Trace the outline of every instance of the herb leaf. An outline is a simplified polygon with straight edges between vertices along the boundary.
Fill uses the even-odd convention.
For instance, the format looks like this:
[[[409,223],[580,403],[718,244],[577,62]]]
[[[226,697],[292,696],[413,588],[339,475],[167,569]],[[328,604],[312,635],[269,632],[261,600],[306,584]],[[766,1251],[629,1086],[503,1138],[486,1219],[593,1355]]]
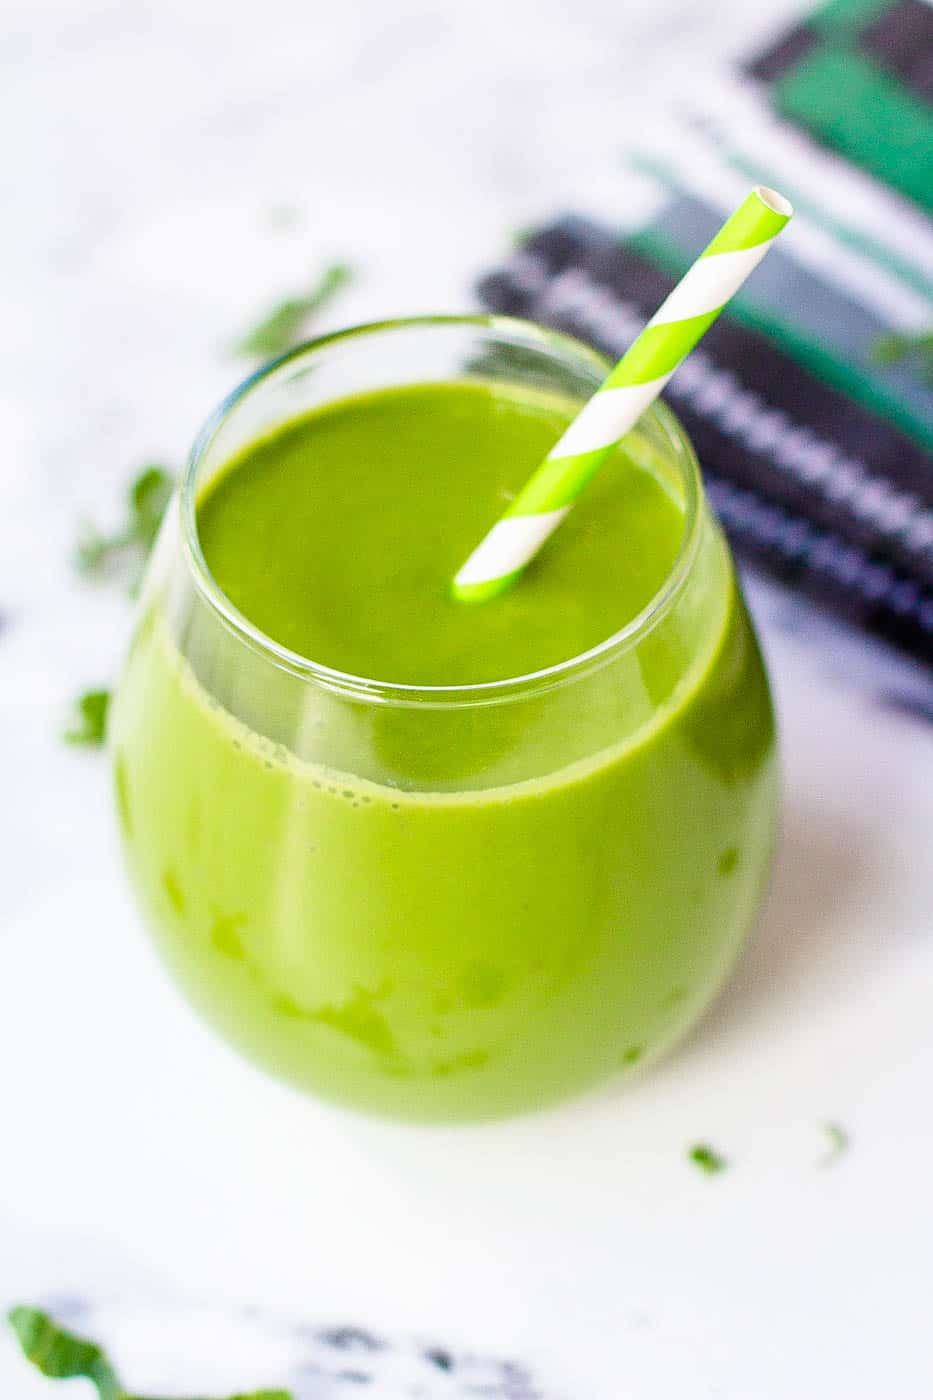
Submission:
[[[256,1391],[239,1394],[229,1397],[229,1400],[293,1400],[292,1392],[282,1389],[264,1389]],[[135,1396],[130,1399],[135,1400]]]
[[[877,337],[872,350],[873,358],[878,365],[886,366],[900,364],[906,361],[915,361],[919,376],[926,383],[933,385],[933,330],[912,334],[890,333]]]
[[[62,1327],[48,1313],[26,1306],[16,1306],[8,1314],[8,1321],[19,1342],[25,1357],[45,1375],[53,1379],[85,1378],[93,1382],[101,1400],[143,1400],[125,1391],[116,1371],[103,1349],[94,1342],[71,1333]],[[229,1400],[293,1400],[292,1392],[282,1389],[263,1389],[229,1397]]]
[[[512,249],[518,251],[524,248],[525,245],[538,230],[534,225],[525,225],[512,230],[509,235],[509,241]]]
[[[94,1343],[62,1329],[48,1314],[34,1308],[19,1306],[9,1311],[8,1320],[26,1357],[46,1376],[56,1379],[82,1377],[93,1381],[101,1400],[121,1400],[124,1394],[116,1373],[102,1349]]]
[[[821,1163],[824,1166],[834,1165],[848,1150],[850,1146],[850,1138],[848,1134],[838,1123],[829,1122],[824,1125],[824,1130],[829,1140],[829,1148]]]
[[[688,1154],[689,1160],[701,1170],[708,1174],[716,1174],[726,1169],[728,1162],[708,1144],[702,1144],[693,1145]]]
[[[264,1389],[251,1392],[241,1393],[227,1397],[226,1400],[293,1400],[292,1394],[289,1390],[275,1389]],[[145,1397],[138,1395],[125,1394],[122,1400],[155,1400],[155,1397]]]
[[[166,509],[169,503],[174,486],[174,478],[163,466],[148,465],[132,483],[129,492],[129,503],[132,515],[132,521],[138,540],[148,548],[153,544]]]
[[[273,307],[267,314],[235,347],[235,352],[241,356],[268,358],[284,353],[300,341],[302,334],[313,315],[322,309],[353,277],[353,269],[347,264],[337,262],[325,267],[316,284],[304,295],[283,300]]]
[[[63,737],[68,744],[99,748],[105,742],[109,707],[111,698],[111,691],[104,689],[85,691],[75,702],[75,712],[73,725],[64,732]]]
[[[134,594],[174,489],[174,477],[168,469],[158,464],[148,464],[130,484],[127,494],[127,515],[123,526],[111,535],[103,535],[92,527],[85,530],[78,547],[77,564],[80,571],[89,577],[119,576]]]

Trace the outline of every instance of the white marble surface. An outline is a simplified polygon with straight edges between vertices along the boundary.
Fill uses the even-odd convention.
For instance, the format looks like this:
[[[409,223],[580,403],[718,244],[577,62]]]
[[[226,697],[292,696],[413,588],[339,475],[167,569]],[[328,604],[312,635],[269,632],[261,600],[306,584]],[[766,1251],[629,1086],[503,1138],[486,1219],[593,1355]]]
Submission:
[[[933,984],[933,749],[928,726],[874,705],[833,674],[833,657],[784,629],[781,604],[765,606],[764,631],[782,719],[786,780],[784,840],[769,901],[754,943],[720,1004],[674,1058],[636,1084],[513,1123],[441,1132],[367,1122],[298,1098],[237,1061],[179,1003],[144,942],[118,866],[103,760],[62,746],[58,734],[71,696],[113,676],[129,623],[124,599],[77,586],[68,559],[78,516],[113,517],[119,484],[149,456],[178,462],[201,417],[241,371],[224,349],[255,313],[334,253],[357,261],[362,276],[333,319],[468,306],[474,272],[501,254],[511,230],[606,181],[604,155],[631,122],[649,120],[659,89],[686,82],[793,11],[783,0],[511,2],[473,4],[207,0],[5,0],[0,38],[0,116],[6,133],[1,230],[5,312],[0,381],[3,505],[0,515],[0,852],[0,1299],[57,1295],[254,1303],[300,1317],[367,1325],[525,1357],[566,1397],[618,1400],[928,1397],[933,1391],[929,1314],[933,1269],[930,997]],[[708,1138],[731,1159],[728,1173],[707,1179],[684,1162],[686,1146]],[[821,1167],[827,1119],[851,1132],[852,1150],[833,1168]],[[7,1394],[27,1394],[27,1380],[0,1349]],[[278,207],[297,209],[298,223],[274,227]]]

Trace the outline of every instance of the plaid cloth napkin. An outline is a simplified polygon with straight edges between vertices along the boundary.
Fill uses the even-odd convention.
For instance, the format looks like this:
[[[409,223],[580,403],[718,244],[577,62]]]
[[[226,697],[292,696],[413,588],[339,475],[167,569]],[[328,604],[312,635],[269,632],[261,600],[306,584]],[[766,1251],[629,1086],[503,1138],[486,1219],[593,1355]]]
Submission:
[[[753,179],[775,184],[795,202],[798,218],[668,385],[667,396],[696,444],[709,495],[738,553],[821,605],[933,667],[933,164],[933,9],[921,0],[837,0],[747,64],[740,77],[725,77],[652,146],[628,152],[617,183],[631,207],[608,218],[566,215],[528,236],[504,265],[481,280],[480,295],[489,307],[565,329],[616,357],[623,352]],[[846,163],[815,146],[814,135],[845,153]],[[839,83],[840,66],[860,81]]]

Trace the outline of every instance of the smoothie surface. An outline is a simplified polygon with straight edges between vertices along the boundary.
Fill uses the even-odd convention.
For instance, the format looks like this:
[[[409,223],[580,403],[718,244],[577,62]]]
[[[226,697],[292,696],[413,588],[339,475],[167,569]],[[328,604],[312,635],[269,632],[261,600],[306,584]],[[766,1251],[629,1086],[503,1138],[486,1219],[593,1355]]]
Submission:
[[[643,610],[663,584],[677,556],[684,530],[683,509],[661,480],[620,450],[607,461],[575,509],[515,586],[491,604],[468,606],[450,598],[450,579],[567,426],[574,412],[571,404],[471,381],[390,388],[338,401],[291,422],[246,448],[203,493],[198,505],[198,530],[205,559],[218,584],[241,613],[278,643],[320,664],[359,676],[406,685],[466,685],[524,675],[575,657],[614,634]]]

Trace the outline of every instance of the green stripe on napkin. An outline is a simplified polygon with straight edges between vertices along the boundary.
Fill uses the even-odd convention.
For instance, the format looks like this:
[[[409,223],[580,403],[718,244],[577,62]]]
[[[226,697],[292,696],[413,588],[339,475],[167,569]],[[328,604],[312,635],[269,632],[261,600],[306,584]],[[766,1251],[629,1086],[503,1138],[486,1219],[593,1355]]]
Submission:
[[[775,83],[773,98],[779,113],[806,126],[819,138],[884,181],[919,202],[924,208],[933,212],[933,160],[922,158],[922,152],[933,153],[933,108],[911,97],[905,88],[875,64],[850,49],[829,48],[812,53]]]

